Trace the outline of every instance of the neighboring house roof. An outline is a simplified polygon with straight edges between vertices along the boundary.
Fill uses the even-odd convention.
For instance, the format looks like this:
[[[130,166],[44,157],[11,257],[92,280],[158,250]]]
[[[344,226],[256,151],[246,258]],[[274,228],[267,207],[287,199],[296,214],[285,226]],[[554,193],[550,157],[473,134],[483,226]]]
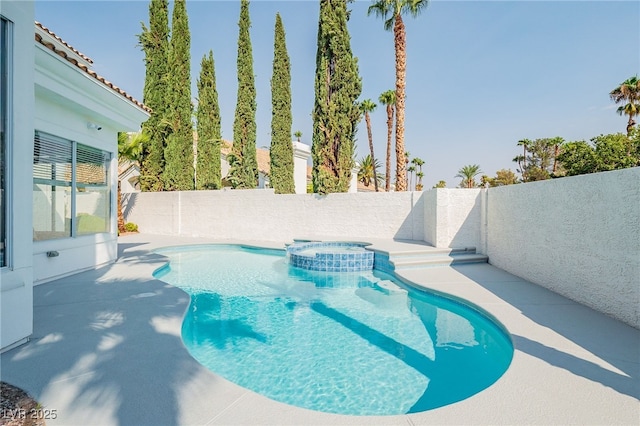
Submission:
[[[256,148],[256,158],[258,166],[258,171],[264,175],[269,177],[270,169],[270,154],[268,150],[261,148]],[[232,151],[233,143],[230,141],[222,140],[221,149],[221,153],[226,160],[226,156]]]
[[[373,183],[368,186],[366,186],[360,181],[358,181],[357,186],[358,193],[359,192],[375,192],[375,187]],[[384,184],[380,185],[379,186],[379,192],[386,192],[384,186]]]
[[[126,160],[122,160],[118,162],[118,176],[120,180],[131,171],[136,170],[139,174],[139,166],[138,162],[134,161]]]
[[[40,23],[36,21],[35,41],[44,46],[59,56],[77,67],[90,76],[97,80],[105,86],[126,99],[141,109],[148,113],[152,112],[150,108],[134,98],[126,92],[89,68],[94,63],[91,59],[74,48],[63,40],[49,29]]]

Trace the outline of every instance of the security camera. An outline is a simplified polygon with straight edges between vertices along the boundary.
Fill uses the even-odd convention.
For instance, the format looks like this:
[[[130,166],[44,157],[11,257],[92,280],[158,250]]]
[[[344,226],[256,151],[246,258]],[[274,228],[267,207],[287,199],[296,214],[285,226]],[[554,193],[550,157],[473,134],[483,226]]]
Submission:
[[[102,128],[101,126],[97,126],[96,129],[97,130],[99,131],[103,129]]]
[[[87,128],[99,131],[103,128],[102,127],[94,123],[90,122],[87,123]]]

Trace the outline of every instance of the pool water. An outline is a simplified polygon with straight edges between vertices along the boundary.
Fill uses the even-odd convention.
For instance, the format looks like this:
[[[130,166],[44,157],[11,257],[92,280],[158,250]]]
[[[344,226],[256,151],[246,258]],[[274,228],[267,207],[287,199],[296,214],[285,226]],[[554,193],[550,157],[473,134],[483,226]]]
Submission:
[[[495,382],[506,370],[512,358],[513,348],[509,338],[501,328],[476,310],[446,298],[404,287],[391,276],[380,272],[332,273],[304,270],[285,264],[284,252],[243,248],[238,246],[192,246],[159,251],[170,258],[170,266],[158,271],[157,277],[186,291],[191,295],[191,303],[183,321],[182,338],[192,356],[212,371],[239,385],[281,402],[318,411],[355,415],[391,415],[424,411],[456,402],[478,393]]]

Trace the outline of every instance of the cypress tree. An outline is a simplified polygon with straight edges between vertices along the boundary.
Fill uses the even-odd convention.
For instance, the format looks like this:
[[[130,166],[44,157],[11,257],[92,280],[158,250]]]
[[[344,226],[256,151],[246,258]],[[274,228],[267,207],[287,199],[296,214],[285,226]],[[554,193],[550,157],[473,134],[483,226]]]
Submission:
[[[256,188],[258,181],[258,171],[256,155],[256,123],[255,119],[256,109],[256,94],[253,69],[252,49],[249,31],[250,26],[249,9],[249,0],[242,0],[240,13],[237,66],[238,82],[237,102],[233,128],[233,153],[238,163],[238,167],[233,167],[230,171],[230,180],[234,183],[233,188]]]
[[[197,146],[196,177],[196,189],[221,189],[221,166],[220,159],[221,127],[221,120],[216,87],[214,59],[211,50],[208,57],[204,56],[201,63],[200,77],[197,83],[198,91],[197,126],[198,141]]]
[[[185,0],[175,0],[172,18],[172,31],[170,44],[168,64],[167,97],[168,110],[166,115],[171,131],[168,137],[165,152],[165,168],[163,176],[166,190],[194,190],[193,139],[193,128],[191,118],[192,111],[190,83],[190,37]]]
[[[285,32],[279,12],[276,16],[274,43],[274,50],[273,73],[271,82],[272,100],[271,140],[270,157],[270,182],[276,193],[295,193],[295,188],[293,172],[293,150],[291,138],[292,119],[291,106],[291,89],[290,62],[286,47]]]
[[[151,0],[149,7],[149,25],[148,29],[142,22],[142,33],[138,35],[139,43],[145,54],[146,73],[143,94],[143,102],[153,110],[150,117],[142,126],[143,132],[149,135],[149,142],[143,145],[140,164],[140,184],[142,191],[163,191],[162,173],[164,168],[164,155],[166,132],[166,128],[163,124],[163,120],[166,109],[166,79],[167,73],[169,28],[168,23],[168,0]]]
[[[315,101],[313,113],[313,137],[312,151],[313,165],[312,178],[314,191],[322,194],[336,192],[347,192],[349,188],[354,160],[356,126],[360,118],[359,106],[357,100],[361,92],[362,86],[358,72],[357,59],[353,56],[350,45],[350,38],[347,27],[348,14],[345,0],[320,0],[316,64],[315,91]]]

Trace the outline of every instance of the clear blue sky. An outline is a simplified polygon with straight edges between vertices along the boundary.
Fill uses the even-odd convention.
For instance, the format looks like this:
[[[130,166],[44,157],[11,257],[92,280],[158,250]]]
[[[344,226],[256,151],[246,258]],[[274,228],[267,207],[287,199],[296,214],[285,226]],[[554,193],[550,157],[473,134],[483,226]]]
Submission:
[[[512,160],[520,151],[516,144],[519,139],[561,136],[566,140],[587,140],[597,135],[625,131],[626,118],[618,116],[607,94],[625,79],[640,73],[640,1],[433,1],[417,19],[407,19],[407,67],[406,146],[411,155],[424,159],[425,189],[442,179],[452,188],[458,185],[457,171],[466,164],[479,164],[484,173],[493,176],[499,168],[516,168]],[[93,69],[141,101],[145,70],[136,35],[141,32],[141,22],[148,22],[148,1],[35,1],[35,18],[94,61]],[[251,30],[257,91],[257,146],[269,146],[271,112],[270,83],[273,55],[273,36],[276,11],[283,17],[292,69],[293,131],[302,130],[302,141],[311,144],[316,42],[319,1],[275,1],[253,0],[250,6]],[[187,1],[191,34],[192,98],[198,97],[195,87],[203,55],[213,49],[224,139],[231,139],[237,88],[236,67],[239,1]],[[392,32],[384,31],[382,19],[366,15],[369,0],[351,3],[350,30],[353,54],[358,57],[363,86],[362,99],[377,99],[381,92],[394,88],[394,56]],[[371,116],[376,155],[384,165],[386,138],[386,111],[381,104]],[[357,159],[369,153],[364,119],[357,134]]]

